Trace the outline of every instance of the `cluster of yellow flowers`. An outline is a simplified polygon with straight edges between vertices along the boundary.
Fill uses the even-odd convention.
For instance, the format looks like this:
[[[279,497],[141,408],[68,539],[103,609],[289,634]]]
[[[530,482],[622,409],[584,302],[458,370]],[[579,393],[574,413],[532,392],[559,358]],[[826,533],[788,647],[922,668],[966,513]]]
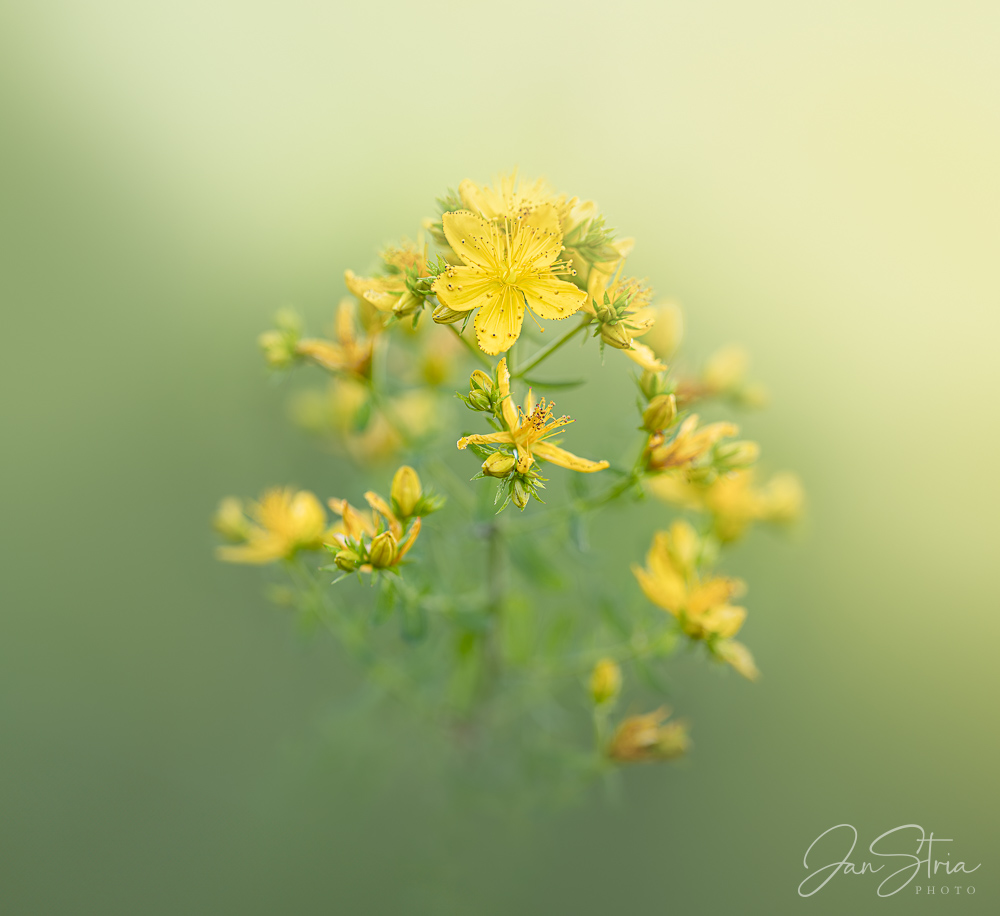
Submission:
[[[554,193],[543,181],[525,182],[512,173],[487,186],[466,180],[438,201],[440,213],[422,226],[437,248],[432,257],[422,235],[381,251],[379,270],[368,277],[346,271],[347,297],[339,306],[333,331],[328,338],[306,337],[298,316],[285,311],[259,341],[267,363],[275,371],[310,363],[328,373],[328,389],[297,393],[293,413],[300,424],[334,440],[362,466],[403,453],[451,487],[455,479],[438,433],[452,425],[446,399],[450,382],[473,359],[477,366],[456,396],[489,430],[460,435],[456,448],[476,453],[479,479],[495,480],[497,514],[511,503],[523,511],[544,486],[546,464],[589,475],[608,470],[611,462],[580,457],[563,448],[556,438],[572,420],[555,414],[554,403],[534,396],[531,373],[577,334],[624,353],[635,367],[641,439],[631,470],[613,469],[614,482],[600,493],[574,497],[564,510],[575,518],[648,492],[689,515],[654,533],[645,565],[631,568],[642,593],[662,614],[657,638],[633,641],[618,655],[588,651],[589,691],[601,760],[619,762],[674,758],[689,748],[687,726],[663,709],[624,718],[611,730],[608,718],[623,688],[623,670],[639,650],[667,656],[677,638],[691,641],[751,680],[759,674],[750,651],[736,639],[748,612],[734,602],[746,590],[742,581],[712,572],[721,547],[743,536],[753,522],[790,523],[800,514],[803,498],[797,478],[784,472],[762,482],[755,471],[760,449],[728,421],[704,422],[692,408],[713,400],[746,407],[764,403],[761,388],[746,381],[747,357],[733,346],[717,351],[698,374],[676,373],[667,368],[683,337],[677,304],[656,301],[649,283],[624,272],[634,240],[617,238],[593,202]],[[327,503],[338,520],[331,525],[319,499],[309,491],[270,490],[256,503],[227,498],[216,515],[216,528],[231,544],[219,549],[220,559],[242,563],[301,562],[301,553],[329,553],[329,565],[305,564],[307,574],[368,575],[376,582],[394,581],[387,594],[410,614],[449,607],[443,571],[433,569],[434,557],[414,561],[404,576],[399,570],[418,540],[423,518],[441,508],[444,500],[423,487],[414,467],[404,463],[395,473],[389,501],[369,490],[364,511],[339,498]],[[441,538],[453,534],[458,549],[486,541],[488,560],[483,590],[450,619],[459,632],[453,664],[463,671],[478,657],[474,681],[495,677],[496,639],[502,633],[509,574],[503,567],[505,526],[461,487],[442,521]],[[576,318],[562,335],[543,347],[525,328],[526,310],[535,324]],[[548,509],[538,530],[569,517]],[[539,658],[548,671],[557,666],[552,658]],[[522,400],[514,400],[514,382],[520,383]]]

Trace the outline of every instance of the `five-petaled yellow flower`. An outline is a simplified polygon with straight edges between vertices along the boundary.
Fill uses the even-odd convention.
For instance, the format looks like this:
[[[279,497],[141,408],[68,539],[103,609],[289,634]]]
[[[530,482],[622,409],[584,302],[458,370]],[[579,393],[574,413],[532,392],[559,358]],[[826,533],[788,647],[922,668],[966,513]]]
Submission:
[[[579,457],[546,440],[559,428],[573,421],[567,416],[553,418],[553,404],[541,399],[528,415],[514,407],[510,393],[510,376],[505,358],[498,363],[498,383],[501,409],[506,430],[490,434],[471,435],[458,440],[458,449],[464,449],[470,444],[500,444],[513,445],[517,454],[517,471],[522,474],[527,473],[536,457],[570,470],[588,473],[599,471],[609,467],[608,461],[593,461]]]
[[[266,564],[282,558],[291,558],[300,550],[315,550],[321,547],[326,525],[326,515],[317,497],[309,491],[295,491],[290,488],[276,488],[265,493],[259,502],[250,505],[248,519],[241,525],[242,503],[231,498],[224,501],[216,518],[216,528],[231,538],[245,543],[218,548],[217,553],[220,559],[231,562],[255,564]]]
[[[563,319],[577,312],[586,300],[586,293],[571,283],[557,277],[558,259],[562,249],[562,236],[556,211],[548,204],[516,219],[492,222],[468,211],[446,212],[442,218],[444,233],[450,245],[464,264],[449,267],[434,281],[433,290],[442,305],[455,312],[467,312],[479,308],[475,323],[478,344],[484,352],[493,355],[506,351],[519,338],[526,305],[542,319]]]
[[[738,579],[722,577],[700,578],[697,572],[698,555],[701,549],[700,540],[692,527],[685,521],[675,521],[669,532],[657,532],[647,556],[647,569],[633,564],[633,571],[643,591],[652,602],[677,617],[686,633],[695,638],[714,636],[725,638],[736,634],[745,620],[746,609],[729,604],[730,599],[744,591],[744,584]]]

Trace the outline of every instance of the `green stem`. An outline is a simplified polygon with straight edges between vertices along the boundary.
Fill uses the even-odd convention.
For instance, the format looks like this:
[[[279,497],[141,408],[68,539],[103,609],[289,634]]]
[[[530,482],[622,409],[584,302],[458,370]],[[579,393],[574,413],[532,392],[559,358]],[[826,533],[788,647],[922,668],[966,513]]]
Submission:
[[[564,345],[573,337],[585,328],[590,323],[591,319],[588,314],[582,322],[559,338],[540,350],[514,373],[512,371],[512,377],[522,377],[528,372],[535,368]]]

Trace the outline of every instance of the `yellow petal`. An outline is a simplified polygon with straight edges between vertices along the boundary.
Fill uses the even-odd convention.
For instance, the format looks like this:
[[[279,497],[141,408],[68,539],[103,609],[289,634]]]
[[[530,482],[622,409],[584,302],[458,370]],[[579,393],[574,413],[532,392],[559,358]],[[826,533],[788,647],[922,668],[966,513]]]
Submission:
[[[533,444],[532,449],[535,456],[567,469],[584,473],[590,473],[602,470],[610,466],[608,461],[594,461],[582,458],[548,442],[541,441]]]
[[[683,585],[678,589],[678,580],[670,580],[651,575],[648,571],[637,565],[633,565],[632,570],[643,592],[650,601],[665,610],[676,616],[678,608],[682,606],[683,598]]]
[[[384,499],[376,493],[372,491],[365,492],[365,498],[371,508],[382,515],[389,527],[390,531],[397,540],[402,535],[402,526]]]
[[[497,370],[501,408],[503,417],[508,429],[513,430],[518,426],[518,418],[516,409],[513,404],[510,389],[510,375],[505,357],[499,361]]]
[[[457,441],[457,447],[464,450],[468,444],[513,444],[514,440],[510,432],[498,432],[490,434],[476,434],[464,437]]]
[[[421,528],[421,520],[418,516],[413,522],[404,539],[399,542],[396,555],[396,562],[398,563],[414,544]]]
[[[442,274],[434,281],[433,290],[440,303],[455,311],[466,311],[489,303],[489,296],[495,296],[502,287],[494,281],[484,277],[481,269],[474,267],[452,267]]]
[[[512,229],[512,234],[510,260],[511,266],[536,269],[548,267],[558,258],[562,250],[562,236],[556,211],[551,205],[543,205],[516,221]]]
[[[658,372],[665,371],[667,367],[663,362],[657,359],[652,349],[644,344],[638,343],[633,340],[631,348],[624,351],[627,356],[643,368],[652,372]]]
[[[587,294],[571,283],[557,278],[551,274],[542,277],[522,279],[517,286],[524,294],[527,304],[536,314],[545,319],[559,320],[570,316],[579,310],[587,300]]]
[[[497,273],[500,269],[499,262],[504,243],[497,229],[481,217],[469,211],[456,211],[443,214],[442,221],[444,232],[449,244],[458,256],[468,265],[482,268]]]
[[[502,292],[492,298],[478,312],[475,319],[475,325],[479,346],[486,354],[495,355],[507,350],[517,340],[520,333],[524,314],[524,303],[522,298],[512,287],[504,287]]]

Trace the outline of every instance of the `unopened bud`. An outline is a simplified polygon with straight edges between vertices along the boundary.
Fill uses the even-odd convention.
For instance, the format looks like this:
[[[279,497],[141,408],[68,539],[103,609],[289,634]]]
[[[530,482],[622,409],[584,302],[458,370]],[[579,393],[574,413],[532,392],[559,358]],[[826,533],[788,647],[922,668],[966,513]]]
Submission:
[[[626,350],[631,348],[632,344],[632,340],[623,322],[619,322],[614,324],[604,324],[601,328],[601,336],[605,343],[616,348]]]
[[[443,305],[439,304],[432,313],[432,317],[435,322],[441,324],[452,324],[461,320],[466,317],[467,313],[453,310]]]
[[[272,330],[261,334],[258,338],[258,343],[262,350],[268,366],[275,369],[281,369],[286,368],[294,362],[296,355],[296,341],[291,335],[282,331]]]
[[[349,549],[343,549],[338,552],[334,558],[334,562],[337,567],[345,572],[351,572],[357,569],[360,564],[360,558],[357,553]]]
[[[643,371],[639,381],[639,386],[642,393],[647,400],[651,400],[661,393],[663,385],[662,378],[660,374],[647,369]]]
[[[395,509],[400,518],[405,519],[413,515],[414,510],[422,495],[422,486],[417,472],[410,466],[404,465],[397,470],[392,481],[391,492],[391,498]]]
[[[372,541],[369,550],[369,558],[372,566],[376,568],[385,568],[391,566],[396,559],[397,543],[392,534],[387,531],[375,537]]]
[[[529,502],[529,494],[520,479],[516,479],[513,484],[511,491],[511,497],[516,506],[523,510]]]
[[[492,452],[482,464],[482,471],[485,475],[493,477],[502,478],[507,476],[513,468],[516,462],[514,457],[509,454],[501,452]]]
[[[477,369],[470,375],[470,388],[477,389],[489,393],[493,390],[493,382],[490,376],[482,370]]]
[[[423,306],[423,298],[416,295],[408,289],[406,289],[395,304],[391,310],[399,317],[404,317],[412,314]]]
[[[621,670],[617,663],[611,659],[605,658],[598,661],[593,670],[590,681],[590,694],[595,704],[600,705],[615,699],[620,691],[622,678]]]
[[[659,394],[652,399],[643,413],[643,428],[650,432],[654,432],[666,429],[673,423],[677,413],[676,400],[674,394]]]
[[[469,395],[469,402],[473,409],[484,411],[488,411],[492,409],[490,400],[487,394],[482,391],[477,389],[472,389]]]

